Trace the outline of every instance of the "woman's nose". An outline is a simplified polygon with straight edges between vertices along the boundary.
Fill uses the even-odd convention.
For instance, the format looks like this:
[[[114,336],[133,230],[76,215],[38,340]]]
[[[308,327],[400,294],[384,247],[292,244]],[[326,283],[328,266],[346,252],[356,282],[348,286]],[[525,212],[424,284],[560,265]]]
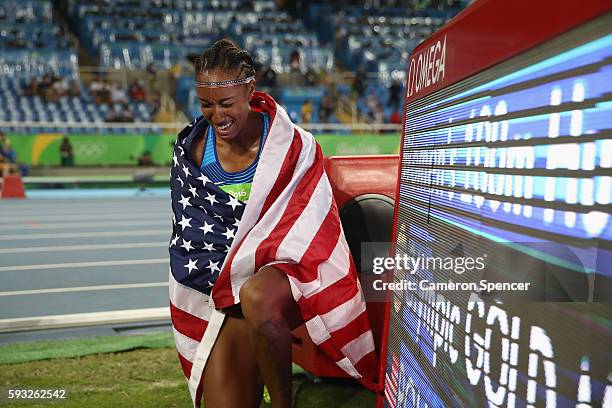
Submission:
[[[214,123],[220,123],[224,117],[222,109],[218,106],[216,104],[212,109],[212,116],[211,118]]]

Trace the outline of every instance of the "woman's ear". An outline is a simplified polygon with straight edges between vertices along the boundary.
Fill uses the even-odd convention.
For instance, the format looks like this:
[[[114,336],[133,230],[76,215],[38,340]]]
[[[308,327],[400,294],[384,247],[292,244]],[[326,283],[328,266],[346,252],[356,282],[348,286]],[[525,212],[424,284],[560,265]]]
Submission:
[[[248,94],[249,102],[253,97],[253,95],[256,88],[254,82],[249,83]]]

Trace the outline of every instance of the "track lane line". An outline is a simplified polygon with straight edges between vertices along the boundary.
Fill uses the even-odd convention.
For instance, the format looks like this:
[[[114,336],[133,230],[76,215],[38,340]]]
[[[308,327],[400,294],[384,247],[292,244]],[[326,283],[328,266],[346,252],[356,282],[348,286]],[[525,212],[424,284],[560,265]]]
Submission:
[[[143,243],[106,244],[79,245],[69,246],[53,246],[29,247],[0,249],[0,254],[24,253],[39,252],[49,252],[72,251],[95,250],[118,249],[149,248],[167,248],[170,243],[166,241],[161,242]]]
[[[73,238],[105,237],[136,236],[167,235],[170,240],[171,230],[169,227],[165,229],[129,231],[105,231],[93,232],[71,233],[52,233],[30,234],[22,234],[0,235],[0,241],[9,240],[21,240],[44,239]]]
[[[39,264],[32,265],[6,266],[0,267],[0,272],[9,272],[29,270],[61,269],[68,268],[82,268],[104,266],[115,266],[138,265],[163,264],[164,263],[169,264],[169,258],[158,258],[154,259],[126,260],[104,261],[81,262],[71,263]]]
[[[169,306],[164,307],[113,311],[71,314],[55,315],[35,317],[0,319],[0,333],[34,330],[75,327],[88,326],[106,324],[117,324],[161,320],[165,320],[170,318]]]
[[[119,284],[111,285],[103,285],[89,286],[75,287],[55,288],[43,289],[21,290],[0,292],[0,297],[32,295],[58,293],[78,292],[91,291],[124,289],[154,288],[157,287],[167,287],[169,282],[153,282],[151,283]]]

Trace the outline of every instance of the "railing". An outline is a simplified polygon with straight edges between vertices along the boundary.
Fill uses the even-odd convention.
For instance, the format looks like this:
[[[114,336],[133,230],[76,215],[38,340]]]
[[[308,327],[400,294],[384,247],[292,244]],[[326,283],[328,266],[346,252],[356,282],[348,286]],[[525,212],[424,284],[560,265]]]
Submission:
[[[97,122],[92,123],[88,122],[84,123],[74,122],[59,123],[53,122],[0,121],[0,129],[12,128],[17,129],[48,128],[56,129],[63,128],[67,129],[78,128],[97,129],[103,132],[106,129],[120,128],[129,129],[150,129],[157,132],[161,130],[165,133],[176,133],[185,127],[188,122],[162,122],[158,123],[144,122],[115,123]],[[376,133],[380,132],[397,133],[401,133],[401,125],[389,124],[373,124],[365,123],[343,124],[321,123],[310,123],[306,124],[297,124],[301,127],[306,130],[319,133],[343,131]]]

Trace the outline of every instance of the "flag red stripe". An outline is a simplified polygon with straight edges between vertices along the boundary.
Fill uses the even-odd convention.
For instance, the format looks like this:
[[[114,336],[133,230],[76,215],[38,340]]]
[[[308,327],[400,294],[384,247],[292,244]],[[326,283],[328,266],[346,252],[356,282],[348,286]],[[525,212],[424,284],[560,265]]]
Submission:
[[[179,353],[177,353],[179,358],[179,360],[186,378],[189,380],[191,374],[192,364],[191,362],[184,357]]]
[[[320,292],[308,298],[301,297],[298,301],[302,312],[302,316],[305,321],[309,320],[318,315],[323,315],[331,311],[337,307],[351,300],[359,291],[355,282],[356,278],[352,274],[348,274]]]
[[[347,344],[358,337],[362,334],[370,329],[368,317],[366,312],[364,312],[344,327],[330,334],[332,336],[319,345],[321,348],[327,350],[334,350],[334,354],[336,355],[335,362],[345,357],[340,350]]]
[[[263,215],[267,212],[270,207],[276,200],[292,179],[303,145],[302,138],[298,131],[294,128],[294,132],[292,142],[286,155],[276,180],[265,201],[259,215],[258,222]]]
[[[356,370],[367,380],[370,385],[376,380],[377,374],[377,367],[378,359],[375,351],[371,351],[365,355],[354,365]],[[376,384],[376,390],[381,388]]]
[[[334,331],[331,335],[336,347],[341,348],[364,333],[370,330],[370,324],[367,312],[365,311],[358,316],[341,329]]]
[[[285,269],[281,267],[288,275],[298,278],[300,282],[306,283],[314,280],[318,278],[318,266],[330,258],[338,241],[341,230],[335,200],[332,200],[332,204],[326,216],[317,232],[313,238],[303,256],[300,265],[287,265],[290,267]]]
[[[255,258],[255,271],[265,264],[274,260],[279,246],[289,231],[294,225],[310,201],[313,193],[323,173],[323,166],[321,162],[322,155],[318,144],[315,159],[310,167],[304,174],[288,202],[284,212],[279,221],[270,233],[266,239],[261,242],[256,251]]]
[[[172,322],[175,329],[180,333],[196,341],[201,341],[205,330],[208,324],[208,322],[197,317],[176,307],[170,302],[170,310]]]

